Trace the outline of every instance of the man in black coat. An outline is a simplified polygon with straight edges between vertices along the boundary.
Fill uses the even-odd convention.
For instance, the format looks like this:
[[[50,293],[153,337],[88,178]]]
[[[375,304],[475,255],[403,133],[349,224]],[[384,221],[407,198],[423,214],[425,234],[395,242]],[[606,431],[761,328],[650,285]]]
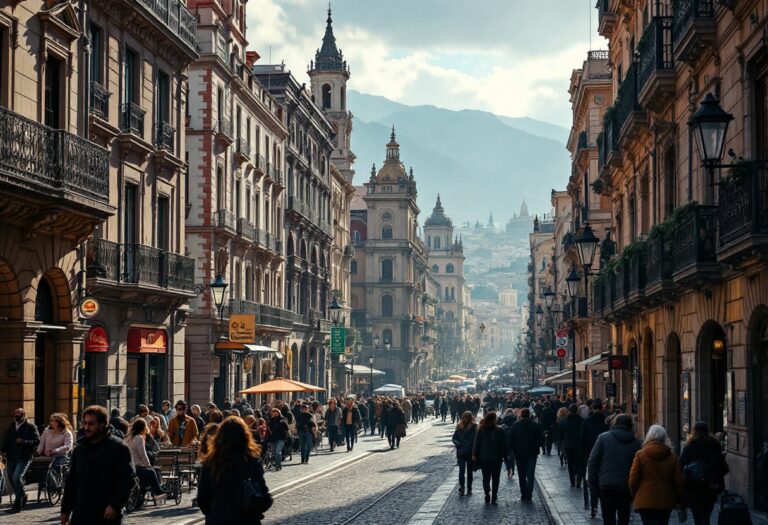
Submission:
[[[357,430],[360,425],[361,419],[360,413],[353,400],[349,399],[342,411],[342,422],[344,429],[347,451],[351,451],[353,448],[356,436]]]
[[[535,470],[539,451],[544,442],[544,436],[541,426],[531,419],[530,408],[521,408],[519,421],[513,425],[509,437],[513,450],[518,473],[522,501],[531,501],[534,483]]]
[[[84,435],[73,452],[61,506],[61,525],[95,525],[120,524],[122,516],[121,512],[129,497],[134,478],[134,470],[129,448],[121,439],[109,434],[107,427],[107,413],[105,408],[100,406],[91,406],[84,409],[82,425],[84,429]]]
[[[609,430],[608,426],[605,422],[605,418],[603,410],[603,405],[601,399],[595,399],[592,404],[592,409],[588,418],[583,422],[578,442],[581,457],[585,459],[590,457],[590,454],[599,435]],[[599,498],[599,488],[597,482],[593,482],[585,479],[584,492],[584,500],[585,508],[589,507],[591,511],[591,518],[596,517]],[[582,464],[585,474],[586,479],[586,465]]]
[[[581,488],[581,481],[583,476],[582,457],[579,447],[579,438],[584,420],[578,415],[578,406],[574,403],[569,406],[569,413],[567,417],[560,421],[558,429],[559,439],[566,456],[568,464],[568,470],[571,486]]]
[[[555,431],[556,421],[556,411],[551,406],[550,401],[545,401],[539,418],[545,438],[544,446],[542,450],[545,455],[549,456],[551,453],[553,442],[553,436]]]
[[[12,513],[19,513],[28,500],[24,490],[24,475],[31,463],[34,449],[39,444],[40,438],[37,428],[26,419],[25,410],[18,407],[14,412],[14,419],[8,426],[0,451],[7,457],[7,470],[11,485],[15,494],[14,506],[8,511]]]

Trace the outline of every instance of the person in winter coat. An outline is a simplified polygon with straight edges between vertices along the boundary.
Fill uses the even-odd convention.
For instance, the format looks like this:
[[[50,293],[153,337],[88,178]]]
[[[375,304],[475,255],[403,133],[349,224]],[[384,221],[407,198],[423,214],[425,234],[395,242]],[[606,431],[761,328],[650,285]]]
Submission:
[[[680,464],[684,471],[686,494],[686,500],[691,510],[694,525],[709,525],[711,514],[718,496],[724,489],[724,476],[729,472],[729,468],[724,459],[721,444],[709,431],[707,424],[703,422],[697,422],[694,426],[680,457]],[[688,469],[692,474],[686,475]]]
[[[556,427],[556,411],[551,406],[550,401],[545,401],[539,418],[539,422],[545,435],[545,441],[542,453],[548,456],[552,454],[551,453]]]
[[[632,498],[628,484],[629,474],[636,452],[640,450],[641,444],[632,431],[632,420],[630,416],[622,414],[614,418],[609,431],[600,434],[597,438],[589,456],[588,467],[588,480],[594,491],[599,494],[603,525],[628,525],[630,516]]]
[[[643,525],[668,525],[671,511],[683,501],[685,487],[682,470],[677,458],[673,452],[665,429],[660,425],[652,425],[648,430],[642,449],[636,453],[630,472],[629,481],[629,488],[633,496],[634,507],[640,514]]]
[[[486,503],[497,504],[501,467],[503,461],[507,453],[507,439],[505,433],[497,424],[497,417],[496,412],[488,412],[479,424],[473,448],[472,461],[479,463],[482,471],[483,485]]]
[[[390,449],[399,448],[400,441],[404,436],[404,432],[407,425],[404,413],[396,400],[388,410],[385,417],[387,429],[386,433],[390,444]]]
[[[264,511],[272,505],[272,499],[264,479],[264,471],[260,458],[261,448],[253,441],[251,433],[242,419],[234,416],[227,418],[220,426],[213,440],[209,445],[209,453],[203,458],[197,498],[198,505],[204,515],[206,525],[259,525],[264,515],[241,515],[241,508],[244,491],[243,485],[246,480],[250,480],[258,485],[263,496]]]
[[[466,410],[462,415],[452,437],[452,441],[456,448],[457,461],[459,468],[459,496],[465,495],[465,480],[466,482],[466,494],[471,496],[473,477],[472,452],[477,432],[477,425],[471,412]]]
[[[517,468],[522,501],[531,501],[535,478],[535,471],[538,455],[541,447],[544,442],[544,436],[540,425],[531,419],[531,411],[527,408],[521,408],[519,416],[519,421],[513,425],[510,436],[512,444],[515,461]]]
[[[447,414],[449,409],[449,405],[448,401],[445,397],[441,397],[440,410],[441,421],[446,423]]]
[[[121,512],[129,497],[133,482],[134,474],[130,450],[123,440],[110,433],[107,424],[108,420],[106,408],[100,406],[89,406],[83,411],[82,426],[84,433],[73,452],[63,494],[61,506],[61,525],[119,525],[121,521]]]
[[[0,451],[6,455],[7,463],[7,475],[15,495],[14,504],[10,512],[15,513],[19,512],[26,503],[27,499],[24,489],[24,475],[32,461],[33,451],[40,441],[39,433],[36,426],[27,420],[25,410],[18,407],[14,412],[14,420],[9,424],[2,443]]]
[[[347,451],[351,451],[353,448],[358,427],[361,425],[361,418],[360,413],[353,400],[349,399],[342,411],[342,422],[344,426],[344,429]]]
[[[586,459],[590,457],[591,451],[599,435],[609,430],[605,420],[602,402],[600,399],[595,399],[592,404],[592,411],[587,419],[583,423],[578,442],[578,447],[581,458]],[[584,497],[585,509],[589,508],[591,512],[591,518],[596,517],[598,504],[598,492],[595,484],[589,484],[585,478],[584,483]],[[587,466],[582,463],[582,468]]]
[[[562,445],[562,437],[560,436],[559,427],[560,423],[568,416],[568,409],[562,405],[558,410],[556,414],[555,439],[559,459],[561,468],[566,464],[565,458],[565,454],[564,449]]]
[[[329,400],[329,405],[324,417],[326,422],[330,451],[333,452],[338,441],[339,431],[342,420],[342,414],[341,409],[338,408],[335,399]]]
[[[581,454],[578,446],[579,442],[579,438],[584,420],[579,415],[577,405],[573,404],[569,406],[569,413],[567,417],[559,423],[558,431],[567,460],[568,466],[568,471],[571,487],[576,487],[580,488],[583,475],[582,460]]]
[[[273,459],[275,464],[275,470],[278,471],[282,469],[283,449],[285,443],[289,436],[289,429],[287,420],[282,415],[280,409],[276,408],[272,408],[271,412],[271,416],[267,423],[269,430],[269,435],[268,440],[272,448]]]
[[[501,421],[501,427],[504,431],[507,438],[507,445],[508,449],[507,454],[504,459],[504,463],[506,467],[508,479],[509,478],[513,477],[515,468],[513,447],[512,438],[512,428],[517,421],[517,418],[514,413],[514,409],[508,408],[504,413],[504,415]]]

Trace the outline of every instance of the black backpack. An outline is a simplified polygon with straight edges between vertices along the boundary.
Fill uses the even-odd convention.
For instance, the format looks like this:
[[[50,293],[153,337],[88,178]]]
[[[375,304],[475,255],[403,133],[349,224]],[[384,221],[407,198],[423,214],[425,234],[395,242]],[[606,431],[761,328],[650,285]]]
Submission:
[[[742,497],[736,494],[725,491],[721,496],[720,501],[720,510],[718,520],[718,525],[752,525],[751,517],[748,506],[745,502]]]

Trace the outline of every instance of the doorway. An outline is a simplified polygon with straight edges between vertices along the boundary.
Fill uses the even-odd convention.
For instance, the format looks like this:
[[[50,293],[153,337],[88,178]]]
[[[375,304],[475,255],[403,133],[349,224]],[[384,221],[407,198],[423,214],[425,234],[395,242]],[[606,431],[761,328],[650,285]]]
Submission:
[[[682,371],[680,344],[679,336],[673,332],[668,336],[666,348],[664,365],[665,393],[664,397],[666,402],[665,413],[667,418],[665,422],[669,437],[677,454],[680,453],[685,436],[682,430],[682,410],[681,403],[683,395],[681,388],[680,379]]]
[[[157,411],[165,397],[165,379],[166,375],[165,364],[165,354],[134,353],[128,355],[127,364],[127,411],[133,414],[137,413],[138,405],[143,404],[152,405]]]
[[[38,427],[43,428],[47,422],[50,414],[56,411],[57,389],[57,357],[56,347],[57,341],[55,311],[56,313],[56,301],[47,278],[43,275],[38,282],[35,313],[35,320],[43,324],[44,328],[36,334],[35,349],[34,422]]]
[[[697,386],[699,406],[697,412],[700,419],[708,423],[711,432],[715,434],[722,432],[727,428],[727,405],[726,401],[728,378],[728,355],[724,331],[721,325],[714,321],[707,321],[702,328],[698,340],[698,369]]]

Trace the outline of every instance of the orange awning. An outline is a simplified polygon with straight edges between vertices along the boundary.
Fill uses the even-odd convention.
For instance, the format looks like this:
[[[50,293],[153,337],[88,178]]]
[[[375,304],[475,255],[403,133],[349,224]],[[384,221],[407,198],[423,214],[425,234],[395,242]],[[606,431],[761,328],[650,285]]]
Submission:
[[[309,392],[324,391],[325,388],[312,385],[288,379],[278,378],[246,389],[239,392],[241,394],[266,394],[275,393],[298,392]]]

